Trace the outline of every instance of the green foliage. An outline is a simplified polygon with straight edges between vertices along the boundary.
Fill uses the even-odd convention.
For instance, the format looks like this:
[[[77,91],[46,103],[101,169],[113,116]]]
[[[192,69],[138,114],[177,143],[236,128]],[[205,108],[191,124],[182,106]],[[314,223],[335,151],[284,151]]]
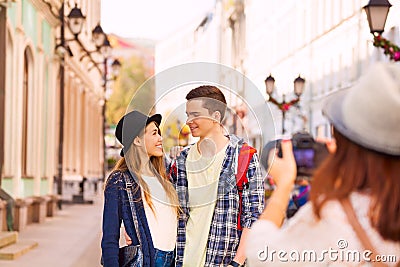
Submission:
[[[141,94],[137,94],[138,90],[149,77],[150,70],[146,69],[145,64],[140,58],[135,56],[123,61],[119,75],[113,85],[113,92],[108,101],[106,107],[106,118],[108,124],[116,124],[119,120],[126,112],[130,104],[129,109],[148,110],[153,106],[155,93],[154,84],[150,84],[146,83],[146,90],[140,90]]]

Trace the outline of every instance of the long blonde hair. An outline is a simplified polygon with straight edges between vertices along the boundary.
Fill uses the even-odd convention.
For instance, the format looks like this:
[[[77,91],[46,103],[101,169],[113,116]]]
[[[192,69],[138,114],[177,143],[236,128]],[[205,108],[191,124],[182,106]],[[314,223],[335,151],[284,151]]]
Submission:
[[[154,206],[152,202],[152,199],[148,185],[142,177],[141,171],[142,161],[139,149],[133,142],[129,148],[125,153],[123,157],[117,162],[112,172],[119,171],[123,172],[128,170],[131,171],[134,176],[137,177],[139,185],[142,189],[144,194],[145,200],[154,213]],[[157,157],[152,155],[148,163],[151,171],[158,180],[166,193],[168,199],[170,203],[169,204],[175,206],[177,214],[180,211],[178,198],[177,193],[167,175],[163,156]],[[140,138],[144,136],[144,131],[141,132]]]

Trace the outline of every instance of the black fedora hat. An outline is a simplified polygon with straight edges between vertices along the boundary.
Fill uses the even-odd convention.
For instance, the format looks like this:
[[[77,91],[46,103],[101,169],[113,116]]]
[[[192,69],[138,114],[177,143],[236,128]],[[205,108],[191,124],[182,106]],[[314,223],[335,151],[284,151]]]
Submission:
[[[118,123],[115,131],[115,135],[118,141],[123,145],[123,149],[121,151],[120,155],[124,157],[124,154],[130,147],[135,137],[139,136],[140,134],[149,123],[156,122],[159,126],[163,117],[159,114],[155,114],[149,117],[142,113],[138,111],[134,110],[126,114],[122,117]]]

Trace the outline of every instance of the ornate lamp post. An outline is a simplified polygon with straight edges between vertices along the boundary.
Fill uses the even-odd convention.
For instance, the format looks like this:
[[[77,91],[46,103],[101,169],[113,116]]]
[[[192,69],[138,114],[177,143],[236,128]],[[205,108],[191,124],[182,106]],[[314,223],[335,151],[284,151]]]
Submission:
[[[56,49],[59,53],[60,57],[60,85],[59,83],[60,91],[60,105],[59,120],[60,120],[59,133],[58,163],[57,182],[57,194],[62,196],[63,170],[63,151],[64,129],[64,102],[65,80],[65,51],[68,51],[70,55],[72,55],[71,51],[66,43],[65,34],[65,4],[63,0],[59,13],[60,24],[60,43],[56,45]],[[68,26],[74,35],[74,40],[77,40],[79,34],[80,34],[83,24],[85,18],[82,13],[80,9],[75,5],[68,16]],[[57,203],[60,209],[62,208],[61,200]]]
[[[269,97],[268,101],[272,103],[277,106],[282,113],[282,135],[286,132],[284,124],[285,120],[286,113],[290,108],[292,106],[298,103],[303,92],[305,83],[305,79],[300,77],[300,74],[294,81],[294,92],[296,96],[296,98],[288,102],[286,102],[285,95],[284,93],[283,96],[282,102],[278,102],[272,95],[274,91],[275,87],[275,79],[270,74],[265,80],[266,89],[266,93],[267,93]]]
[[[363,7],[366,13],[371,34],[374,36],[374,41],[373,45],[380,48],[384,49],[384,54],[389,56],[391,60],[396,61],[400,61],[400,49],[399,47],[383,37],[382,36],[389,11],[390,7],[392,6],[388,0],[370,0],[368,4]]]
[[[121,69],[121,64],[119,60],[117,59],[114,60],[111,65],[112,71],[112,77],[108,78],[109,73],[108,70],[108,62],[109,58],[108,54],[103,54],[105,55],[104,60],[104,77],[103,75],[104,83],[103,82],[104,90],[104,103],[102,108],[103,126],[103,159],[104,157],[103,166],[103,181],[105,178],[108,167],[106,153],[106,123],[107,125],[106,118],[106,106],[108,98],[107,85],[108,82],[117,79],[115,78],[119,75],[120,67]],[[108,40],[106,37],[104,47],[110,47],[110,45]]]
[[[104,69],[103,72],[103,92],[104,96],[102,110],[102,117],[103,123],[102,127],[103,139],[103,160],[102,175],[104,180],[108,168],[106,160],[106,143],[105,139],[106,135],[106,106],[108,95],[107,91],[108,87],[107,85],[110,80],[115,80],[119,73],[120,68],[121,64],[118,59],[115,59],[111,65],[112,71],[112,76],[110,79],[108,70],[111,51],[111,46],[108,38],[99,24],[93,29],[92,34],[93,39],[96,49],[92,51],[86,51],[86,54],[81,56],[80,61],[87,56],[89,56],[93,53],[98,53],[102,54],[104,58],[102,62],[94,62],[94,64],[89,70],[93,67],[98,67],[98,65],[103,64]]]
[[[85,53],[81,58],[81,60],[86,56],[90,57],[90,60],[101,74],[101,70],[91,56],[91,52],[87,50],[78,37],[82,30],[85,17],[77,6],[77,3],[71,10],[68,16],[65,16],[65,4],[63,0],[58,16],[60,23],[60,36],[59,41],[56,45],[56,51],[60,58],[60,79],[59,83],[60,91],[60,109],[59,118],[60,122],[59,131],[59,137],[57,183],[57,194],[62,196],[63,178],[63,150],[64,128],[64,102],[65,80],[65,56],[67,52],[71,57],[73,56],[72,52],[67,43],[73,41],[77,42]],[[97,49],[94,52],[105,53],[106,57],[108,56],[110,45],[99,23],[92,31],[93,41]],[[65,23],[67,19],[67,25],[74,38],[70,39],[65,39]],[[61,201],[59,201],[59,207],[61,210]],[[103,75],[105,75],[106,70],[105,68]]]

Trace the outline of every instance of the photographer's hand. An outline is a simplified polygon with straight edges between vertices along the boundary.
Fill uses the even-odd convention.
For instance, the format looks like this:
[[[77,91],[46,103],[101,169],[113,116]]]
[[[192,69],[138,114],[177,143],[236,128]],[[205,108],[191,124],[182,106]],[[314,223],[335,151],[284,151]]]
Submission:
[[[268,163],[270,167],[269,174],[273,179],[277,187],[292,186],[295,180],[297,172],[295,160],[292,147],[292,142],[289,140],[282,140],[281,144],[282,152],[282,158],[278,157],[278,151],[274,156],[274,150],[271,150],[268,158],[271,162]]]
[[[328,139],[330,138],[326,138],[318,137],[316,140],[317,142],[324,143],[326,146],[329,152],[330,153],[332,154],[336,152],[336,140],[334,138]]]
[[[271,166],[269,174],[271,175],[275,182],[276,188],[269,199],[265,209],[261,215],[259,219],[271,221],[273,223],[278,227],[281,226],[286,216],[286,211],[288,204],[291,190],[292,190],[296,176],[296,165],[292,149],[292,142],[288,140],[283,140],[281,144],[282,150],[282,158],[279,158],[278,155],[274,155],[270,153],[269,158],[273,160],[268,164]]]

